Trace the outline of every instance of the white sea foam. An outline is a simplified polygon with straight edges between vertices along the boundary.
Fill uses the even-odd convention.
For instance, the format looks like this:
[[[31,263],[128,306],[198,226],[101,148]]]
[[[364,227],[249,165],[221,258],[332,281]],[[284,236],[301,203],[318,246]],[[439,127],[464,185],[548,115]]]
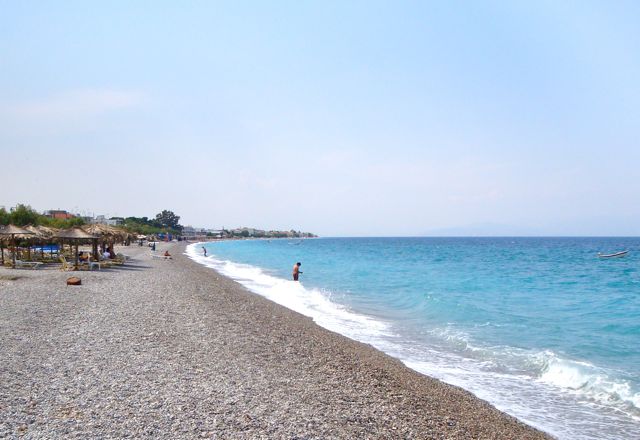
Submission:
[[[464,357],[472,359],[493,371],[526,376],[528,380],[533,380],[571,394],[580,399],[592,400],[596,404],[604,405],[626,414],[631,418],[640,420],[640,392],[633,389],[629,381],[625,380],[620,373],[598,367],[588,362],[566,359],[549,350],[535,351],[505,346],[480,346],[473,344],[467,334],[450,326],[434,329],[430,333],[447,342],[451,348]]]
[[[250,290],[279,304],[310,317],[321,326],[373,346],[401,360],[410,368],[468,390],[502,410],[559,438],[573,439],[640,438],[639,410],[640,395],[632,391],[628,383],[612,380],[609,375],[589,364],[563,359],[551,352],[533,352],[512,347],[484,347],[473,344],[467,334],[450,326],[429,332],[445,344],[430,346],[406,339],[404,335],[396,334],[393,324],[361,314],[331,300],[331,292],[305,287],[303,283],[290,281],[271,275],[261,268],[220,259],[215,256],[203,257],[199,251],[200,245],[188,245],[186,253],[190,258],[239,282]],[[603,432],[603,426],[612,426]]]
[[[628,413],[633,417],[640,420],[640,392],[634,392],[629,382],[619,379],[612,379],[610,372],[585,362],[563,359],[550,352],[542,353],[544,360],[544,366],[539,380],[544,382],[590,398],[602,404],[615,406]]]
[[[358,340],[369,339],[380,339],[393,337],[389,324],[352,311],[345,307],[330,300],[330,293],[317,289],[306,289],[302,283],[282,279],[271,275],[257,267],[218,259],[214,256],[204,257],[197,250],[197,245],[189,245],[186,254],[194,260],[211,268],[239,282],[252,291],[292,310],[310,317],[319,325]]]

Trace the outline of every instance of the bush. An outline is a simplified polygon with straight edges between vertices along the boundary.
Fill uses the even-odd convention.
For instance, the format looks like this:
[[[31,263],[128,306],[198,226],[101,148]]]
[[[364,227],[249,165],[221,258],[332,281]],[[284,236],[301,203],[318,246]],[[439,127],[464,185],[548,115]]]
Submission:
[[[10,223],[10,216],[8,212],[3,208],[0,208],[0,225],[6,225]]]
[[[29,206],[20,203],[12,212],[7,212],[4,208],[0,209],[0,224],[4,225],[9,224],[13,224],[17,226],[40,225],[56,228],[66,229],[71,227],[84,225],[85,223],[82,218],[76,217],[69,219],[53,219],[38,213]]]
[[[34,225],[38,224],[39,217],[43,217],[39,214],[29,206],[20,204],[9,214],[9,223],[19,226]]]

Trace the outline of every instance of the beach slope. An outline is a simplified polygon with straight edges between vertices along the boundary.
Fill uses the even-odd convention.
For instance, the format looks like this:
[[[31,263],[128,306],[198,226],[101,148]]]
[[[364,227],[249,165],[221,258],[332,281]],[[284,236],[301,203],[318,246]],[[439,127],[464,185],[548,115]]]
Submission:
[[[15,280],[0,279],[0,437],[53,438],[219,438],[312,439],[353,438],[542,439],[548,437],[501,412],[467,392],[412,371],[398,361],[370,347],[321,328],[303,316],[253,294],[236,283],[186,258],[183,244],[160,245],[159,252],[168,248],[175,258],[167,261],[150,258],[150,250],[136,246],[123,250],[135,258],[122,268],[80,273],[83,286],[65,286],[67,274],[56,270],[20,271],[0,269],[0,276],[22,276]]]

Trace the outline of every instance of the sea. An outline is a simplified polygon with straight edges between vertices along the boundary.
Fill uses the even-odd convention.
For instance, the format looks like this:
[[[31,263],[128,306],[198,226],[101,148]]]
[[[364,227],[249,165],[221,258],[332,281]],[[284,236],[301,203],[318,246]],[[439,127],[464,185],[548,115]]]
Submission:
[[[217,241],[190,245],[186,252],[192,259],[241,283],[254,293],[310,317],[321,326],[372,346],[398,359],[412,369],[467,390],[505,412],[560,439],[640,439],[640,238],[418,238],[338,238]],[[624,258],[602,259],[597,256],[623,250],[631,251]],[[300,283],[291,280],[292,265],[301,261]],[[207,248],[208,257],[204,257],[202,247]]]

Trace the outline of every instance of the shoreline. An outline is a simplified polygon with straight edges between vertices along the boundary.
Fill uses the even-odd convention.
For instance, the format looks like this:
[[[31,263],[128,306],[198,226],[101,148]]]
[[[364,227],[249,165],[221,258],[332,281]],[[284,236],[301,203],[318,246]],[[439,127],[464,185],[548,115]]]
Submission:
[[[183,255],[186,245],[160,243],[158,251],[168,248],[175,258],[169,261],[151,259],[147,248],[120,248],[134,259],[121,269],[80,273],[84,285],[75,288],[62,285],[68,274],[55,270],[33,271],[1,270],[0,274],[23,276],[15,281],[0,280],[0,329],[5,342],[0,345],[0,354],[6,361],[0,373],[2,388],[0,403],[0,435],[45,437],[76,436],[188,438],[477,438],[551,438],[463,390],[416,372],[379,350],[320,327],[309,318],[252,293],[239,284]]]

